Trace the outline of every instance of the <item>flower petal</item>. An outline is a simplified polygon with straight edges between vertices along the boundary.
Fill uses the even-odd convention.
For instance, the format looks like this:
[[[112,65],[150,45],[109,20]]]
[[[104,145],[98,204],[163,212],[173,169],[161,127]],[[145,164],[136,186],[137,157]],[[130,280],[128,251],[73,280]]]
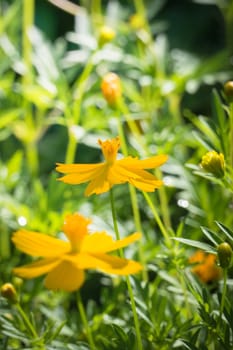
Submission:
[[[47,273],[53,269],[59,262],[59,260],[55,258],[49,258],[47,259],[42,259],[33,263],[19,267],[13,269],[13,273],[20,277],[31,279],[29,278],[34,278]]]
[[[45,285],[48,289],[57,290],[62,290],[66,291],[71,292],[80,288],[84,282],[85,276],[83,271],[75,267],[73,263],[66,260],[63,260],[59,265],[49,272],[45,280]]]
[[[137,188],[143,191],[148,192],[154,192],[154,190],[162,186],[163,185],[163,181],[159,180],[148,181],[144,181],[143,178],[141,179],[130,179],[130,183]]]
[[[59,162],[56,168],[57,171],[62,173],[66,173],[68,174],[58,179],[60,181],[70,184],[79,184],[87,182],[97,177],[102,170],[103,167],[105,167],[104,163],[94,164],[61,164]]]
[[[81,252],[96,253],[94,252],[100,253],[104,253],[113,251],[127,246],[135,241],[140,239],[141,238],[141,234],[139,233],[135,233],[128,236],[122,239],[116,241],[109,235],[104,232],[98,232],[91,234],[84,237],[81,248]]]
[[[130,156],[119,160],[117,161],[119,165],[125,167],[125,168],[129,168],[133,171],[137,169],[152,169],[162,165],[163,164],[167,161],[168,157],[167,155],[158,155],[146,159],[140,160],[138,158],[134,157],[130,157]]]
[[[85,195],[88,196],[95,193],[96,194],[100,194],[106,192],[111,188],[111,184],[109,183],[107,179],[108,171],[109,171],[108,166],[107,167],[106,164],[104,166],[95,178],[90,182],[85,191]]]
[[[130,260],[114,256],[112,256],[102,253],[98,254],[80,254],[79,259],[78,265],[84,269],[96,269],[104,272],[110,274],[124,275],[133,274],[138,272],[142,270],[142,265],[137,262]]]
[[[53,237],[48,236],[48,235],[31,231],[23,230],[19,230],[13,234],[12,240],[16,247],[23,252],[32,256],[49,257],[54,257],[62,255],[70,250],[70,245],[69,243]]]
[[[113,169],[111,169],[111,172],[109,176],[109,180],[110,182],[114,182],[114,176],[110,177],[110,176],[113,172],[117,174],[119,176],[117,177],[125,178],[125,183],[126,181],[130,183],[134,186],[146,192],[153,192],[155,189],[160,187],[163,183],[162,181],[157,179],[153,174],[149,173],[149,172],[139,168],[131,168],[130,165],[122,163],[115,163]],[[115,184],[117,183],[116,181]]]

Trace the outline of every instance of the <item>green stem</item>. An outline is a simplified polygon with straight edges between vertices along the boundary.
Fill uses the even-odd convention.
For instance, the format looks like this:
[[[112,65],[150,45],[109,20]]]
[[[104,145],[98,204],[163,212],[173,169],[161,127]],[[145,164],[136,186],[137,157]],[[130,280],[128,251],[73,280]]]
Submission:
[[[94,29],[94,30],[98,30],[98,29],[103,23],[103,19],[101,5],[101,0],[92,0],[91,3],[91,13],[92,21]]]
[[[24,85],[31,83],[32,79],[32,47],[28,34],[34,23],[34,11],[35,5],[34,0],[23,0],[23,29],[22,27],[23,33],[22,39],[23,55],[23,61],[25,65],[27,71],[25,75],[23,77],[23,81]]]
[[[145,192],[143,192],[143,194],[154,216],[155,220],[157,223],[159,227],[161,232],[163,235],[165,240],[169,247],[170,245],[171,247],[171,240],[163,223],[162,222],[152,201],[148,194]]]
[[[31,142],[28,141],[24,143],[25,150],[28,164],[29,164],[32,175],[36,175],[38,172],[39,166],[37,148],[36,142],[35,140]]]
[[[90,57],[83,71],[75,85],[74,91],[75,97],[74,95],[75,100],[73,106],[72,113],[70,113],[70,117],[67,122],[68,134],[68,139],[69,137],[68,143],[65,162],[68,163],[73,163],[75,158],[75,154],[77,149],[77,138],[75,134],[75,130],[72,128],[77,125],[78,125],[80,121],[81,111],[81,105],[82,101],[89,75],[90,75],[92,70],[94,66],[93,62],[93,58],[95,54],[95,50]]]
[[[143,18],[144,22],[144,29],[149,33],[147,34],[151,34],[150,32],[150,28],[147,18],[146,7],[145,9],[144,1],[142,0],[134,0],[134,4],[137,14]]]
[[[230,121],[230,165],[232,169],[233,166],[233,103],[230,103],[230,111],[229,115]]]
[[[139,322],[136,310],[136,306],[133,293],[132,287],[130,281],[129,276],[125,276],[126,278],[126,282],[130,299],[134,321],[137,343],[138,350],[143,350],[141,335],[139,324]],[[110,198],[112,214],[114,228],[116,236],[116,239],[118,240],[120,239],[120,235],[117,223],[116,211],[114,201],[113,191],[111,188],[110,193]],[[119,253],[121,258],[124,258],[124,254],[122,249],[119,249]]]
[[[128,125],[130,130],[135,137],[137,141],[138,144],[140,145],[141,149],[145,151],[145,145],[144,145],[142,136],[140,132],[140,130],[134,119],[133,120],[130,116],[130,112],[123,99],[121,99],[118,104],[118,107],[121,113],[123,114],[126,121]]]
[[[158,194],[160,203],[161,212],[161,216],[163,219],[164,223],[166,227],[171,228],[172,226],[171,222],[170,213],[168,205],[168,200],[165,186],[161,186],[158,190]],[[160,169],[157,169],[156,173],[156,177],[157,175],[159,179],[160,178],[162,173]]]
[[[24,324],[29,332],[33,338],[33,339],[37,340],[35,344],[37,347],[37,349],[45,350],[46,349],[44,343],[43,344],[43,339],[39,339],[39,337],[33,325],[30,320],[27,316],[23,309],[19,303],[15,304],[15,306],[17,309],[19,313],[23,320]]]
[[[77,304],[80,314],[80,316],[86,331],[88,340],[90,347],[91,350],[96,350],[96,345],[95,347],[94,341],[92,335],[91,329],[90,329],[86,315],[86,313],[83,304],[81,296],[79,291],[78,290],[77,297]]]
[[[33,80],[32,50],[32,46],[31,42],[29,38],[29,30],[33,27],[34,23],[35,4],[35,0],[23,0],[23,11],[22,34],[22,52],[23,62],[25,66],[26,71],[22,79],[22,86],[23,90],[27,88],[32,84]],[[35,136],[36,125],[33,116],[33,108],[31,104],[28,100],[24,99],[23,102],[23,106],[25,117],[26,129],[28,134],[30,133],[34,135],[34,139],[26,140],[24,143],[25,150],[27,159],[32,175],[37,175],[39,166],[38,163],[38,155]]]
[[[26,314],[19,303],[18,304],[17,302],[16,307],[23,320],[25,325],[27,328],[29,332],[33,337],[34,338],[38,338],[37,332],[36,331]]]
[[[225,267],[223,270],[223,287],[221,300],[220,307],[219,321],[219,325],[221,324],[222,316],[224,308],[225,301],[226,297],[227,289],[227,270]]]

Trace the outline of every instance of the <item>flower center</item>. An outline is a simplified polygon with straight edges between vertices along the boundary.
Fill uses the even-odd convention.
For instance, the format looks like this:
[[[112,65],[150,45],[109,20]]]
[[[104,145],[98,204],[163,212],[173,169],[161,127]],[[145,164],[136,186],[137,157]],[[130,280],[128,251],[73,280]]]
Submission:
[[[82,244],[83,238],[88,234],[88,230],[87,227],[90,223],[91,221],[90,220],[83,217],[83,216],[79,214],[75,214],[73,215],[67,215],[64,223],[62,229],[65,234],[69,240],[71,245],[71,252],[75,253],[79,252]]]
[[[116,137],[116,138],[109,140],[104,141],[98,140],[98,142],[100,145],[105,159],[108,164],[111,165],[115,162],[117,155],[117,153],[120,147],[120,142],[119,137]]]

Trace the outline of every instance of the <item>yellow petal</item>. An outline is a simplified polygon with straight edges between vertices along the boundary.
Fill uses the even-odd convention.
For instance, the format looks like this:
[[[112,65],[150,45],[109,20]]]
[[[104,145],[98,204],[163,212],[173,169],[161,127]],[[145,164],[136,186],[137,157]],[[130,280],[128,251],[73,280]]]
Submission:
[[[57,290],[62,290],[66,291],[71,292],[80,288],[84,282],[85,276],[83,271],[75,267],[74,264],[66,260],[64,260],[57,266],[51,271],[50,271],[46,277],[45,281],[45,285],[48,289]]]
[[[119,240],[113,240],[113,238],[104,232],[100,232],[98,233],[94,233],[90,235],[85,236],[83,240],[81,248],[81,252],[95,253],[96,252],[101,253],[105,252],[110,252],[127,246],[135,241],[140,239],[141,238],[141,234],[140,233],[136,233],[129,235],[129,236]]]
[[[159,180],[149,181],[143,181],[143,179],[131,179],[130,182],[132,185],[141,190],[147,192],[154,192],[154,190],[162,186],[163,184],[163,182]]]
[[[66,173],[68,174],[58,179],[60,181],[70,184],[79,184],[84,183],[90,181],[96,177],[98,176],[102,169],[105,165],[102,163],[98,163],[100,164],[59,164],[56,168],[57,171],[62,173]]]
[[[117,161],[109,174],[109,180],[111,183],[118,184],[115,180],[115,175],[113,174],[117,174],[118,178],[121,176],[121,178],[125,178],[125,182],[129,182],[130,183],[134,186],[146,192],[153,192],[155,189],[160,187],[163,183],[163,182],[159,180],[152,174],[147,171],[144,170],[139,168],[133,168],[131,169],[130,165],[126,165],[123,163],[117,163]]]
[[[60,172],[61,173],[78,173],[82,174],[94,171],[99,167],[103,165],[103,163],[91,164],[67,164],[57,163],[56,166],[56,171]]]
[[[65,253],[69,251],[70,247],[69,243],[44,234],[31,231],[19,230],[13,234],[12,240],[16,247],[23,252],[32,256],[49,257],[53,257],[60,256]]]
[[[13,273],[20,277],[31,279],[29,278],[34,278],[47,273],[53,269],[59,262],[59,260],[55,258],[49,258],[47,259],[43,259],[30,264],[26,265],[13,269]]]
[[[110,189],[111,186],[107,179],[108,169],[108,168],[105,164],[104,166],[95,178],[90,182],[85,191],[85,195],[88,196],[89,196],[92,194],[100,194],[106,192]]]
[[[157,156],[151,157],[146,159],[140,160],[136,158],[131,157],[127,157],[117,161],[119,165],[123,166],[124,167],[131,168],[133,172],[133,169],[152,169],[157,167],[163,164],[167,161],[168,157],[167,155],[159,155]]]
[[[124,259],[119,257],[107,255],[108,254],[100,253],[99,254],[80,254],[77,262],[79,267],[85,269],[96,269],[104,272],[110,274],[124,275],[133,274],[138,272],[142,270],[141,264],[132,260]]]
[[[126,275],[136,273],[142,270],[142,265],[135,261],[122,258],[101,253],[81,253],[77,255],[67,255],[65,258],[71,263],[79,269],[93,269],[102,271],[111,274]]]

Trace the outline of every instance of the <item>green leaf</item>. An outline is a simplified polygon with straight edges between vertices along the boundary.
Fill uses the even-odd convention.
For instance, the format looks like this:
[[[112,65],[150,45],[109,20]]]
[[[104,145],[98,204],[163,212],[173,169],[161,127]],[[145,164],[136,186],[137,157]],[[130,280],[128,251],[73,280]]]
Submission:
[[[6,111],[1,112],[0,115],[0,128],[10,127],[12,122],[19,117],[22,112],[23,111],[19,108],[15,109],[11,109]]]
[[[221,241],[217,242],[219,239],[218,235],[216,233],[205,227],[201,227],[202,232],[203,232],[208,239],[216,246],[218,246],[220,242]],[[216,236],[214,237],[218,240],[216,241],[213,236]]]
[[[214,248],[208,244],[199,241],[187,239],[183,238],[173,237],[171,238],[173,239],[187,245],[198,248],[210,253],[216,254],[216,250],[214,250]]]
[[[111,326],[119,339],[125,343],[127,342],[127,338],[128,338],[126,333],[125,332],[123,328],[116,324],[112,324]]]
[[[231,230],[221,223],[216,221],[216,223],[221,230],[226,236],[229,240],[232,245],[233,243],[233,232]]]

